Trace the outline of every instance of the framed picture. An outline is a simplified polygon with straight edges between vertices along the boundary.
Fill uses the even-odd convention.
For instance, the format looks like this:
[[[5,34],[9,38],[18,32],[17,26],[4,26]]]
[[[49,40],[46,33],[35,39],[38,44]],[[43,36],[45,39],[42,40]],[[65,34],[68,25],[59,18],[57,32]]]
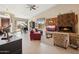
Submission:
[[[40,18],[36,20],[36,24],[38,25],[36,25],[39,29],[43,29],[45,24],[45,18]]]

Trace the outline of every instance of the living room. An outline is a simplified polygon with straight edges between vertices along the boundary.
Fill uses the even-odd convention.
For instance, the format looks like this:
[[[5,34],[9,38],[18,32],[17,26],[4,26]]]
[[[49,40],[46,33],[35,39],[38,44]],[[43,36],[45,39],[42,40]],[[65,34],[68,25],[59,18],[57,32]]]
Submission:
[[[43,35],[41,41],[42,42],[48,45],[52,46],[52,52],[50,47],[50,49],[45,48],[47,49],[43,50],[44,51],[40,53],[68,53],[66,52],[71,53],[78,53],[78,50],[74,50],[73,52],[73,49],[77,49],[77,46],[75,46],[76,41],[77,42],[79,42],[74,40],[74,39],[78,39],[78,36],[77,35],[79,31],[78,30],[79,27],[78,26],[79,22],[78,24],[78,4],[58,4],[60,5],[55,5],[51,8],[49,8],[49,9],[45,11],[40,13],[33,18],[33,21],[37,22],[36,23],[36,29],[39,29],[43,31]],[[56,46],[63,47],[68,50],[63,51],[65,50],[63,49],[62,51],[62,48],[58,48],[58,50],[56,50]],[[73,21],[69,19],[74,19],[74,21]],[[66,40],[62,42],[63,39],[64,39]],[[34,35],[33,37],[35,40],[34,36],[37,37]],[[31,53],[34,51],[30,50],[31,51],[33,51],[29,53]],[[70,43],[73,42],[74,44]],[[73,14],[75,15],[70,15]],[[36,52],[39,53],[41,52]],[[66,43],[63,43],[64,42]]]
[[[0,47],[0,53],[3,54],[78,54],[79,52],[78,47],[79,49],[79,34],[78,36],[79,30],[79,23],[78,18],[79,20],[78,14],[79,16],[79,9],[78,11],[79,5],[79,4],[0,4],[0,35],[1,37],[0,44],[1,42]]]

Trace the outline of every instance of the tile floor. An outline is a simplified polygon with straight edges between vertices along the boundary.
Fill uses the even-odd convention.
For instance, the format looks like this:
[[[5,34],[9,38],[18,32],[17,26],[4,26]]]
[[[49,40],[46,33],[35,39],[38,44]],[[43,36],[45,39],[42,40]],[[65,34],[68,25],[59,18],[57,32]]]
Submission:
[[[79,50],[76,50],[69,47],[66,49],[60,47],[54,46],[50,46],[50,45],[43,42],[36,40],[38,41],[30,41],[29,33],[28,32],[24,34],[23,32],[21,35],[23,39],[22,42],[22,48],[23,54],[78,54],[79,52]],[[41,36],[44,37],[41,39],[44,39],[45,36]],[[17,34],[20,35],[20,34],[21,33]]]

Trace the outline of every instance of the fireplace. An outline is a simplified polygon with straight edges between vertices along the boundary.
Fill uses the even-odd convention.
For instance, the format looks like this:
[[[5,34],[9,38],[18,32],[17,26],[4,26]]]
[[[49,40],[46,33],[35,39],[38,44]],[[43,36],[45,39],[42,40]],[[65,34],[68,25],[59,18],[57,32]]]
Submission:
[[[58,31],[63,32],[69,32],[76,33],[76,27],[75,27],[78,22],[78,16],[73,12],[69,13],[61,14],[57,16],[58,22]]]
[[[74,32],[73,29],[73,27],[66,26],[68,27],[59,27],[59,32]]]

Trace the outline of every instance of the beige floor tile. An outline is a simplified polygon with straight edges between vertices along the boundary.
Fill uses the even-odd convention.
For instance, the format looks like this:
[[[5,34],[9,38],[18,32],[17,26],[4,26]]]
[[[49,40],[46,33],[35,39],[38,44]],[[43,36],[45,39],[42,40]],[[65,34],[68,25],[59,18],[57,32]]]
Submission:
[[[51,46],[52,45],[36,40],[38,41],[30,41],[29,33],[25,34],[27,33],[21,35],[23,39],[22,43],[23,41],[22,46],[23,51],[22,49],[23,53],[24,54],[78,54],[79,52],[79,50],[76,50],[69,47],[66,49],[60,47],[54,46],[53,45]],[[46,39],[45,36],[46,35],[42,36],[42,39]]]

